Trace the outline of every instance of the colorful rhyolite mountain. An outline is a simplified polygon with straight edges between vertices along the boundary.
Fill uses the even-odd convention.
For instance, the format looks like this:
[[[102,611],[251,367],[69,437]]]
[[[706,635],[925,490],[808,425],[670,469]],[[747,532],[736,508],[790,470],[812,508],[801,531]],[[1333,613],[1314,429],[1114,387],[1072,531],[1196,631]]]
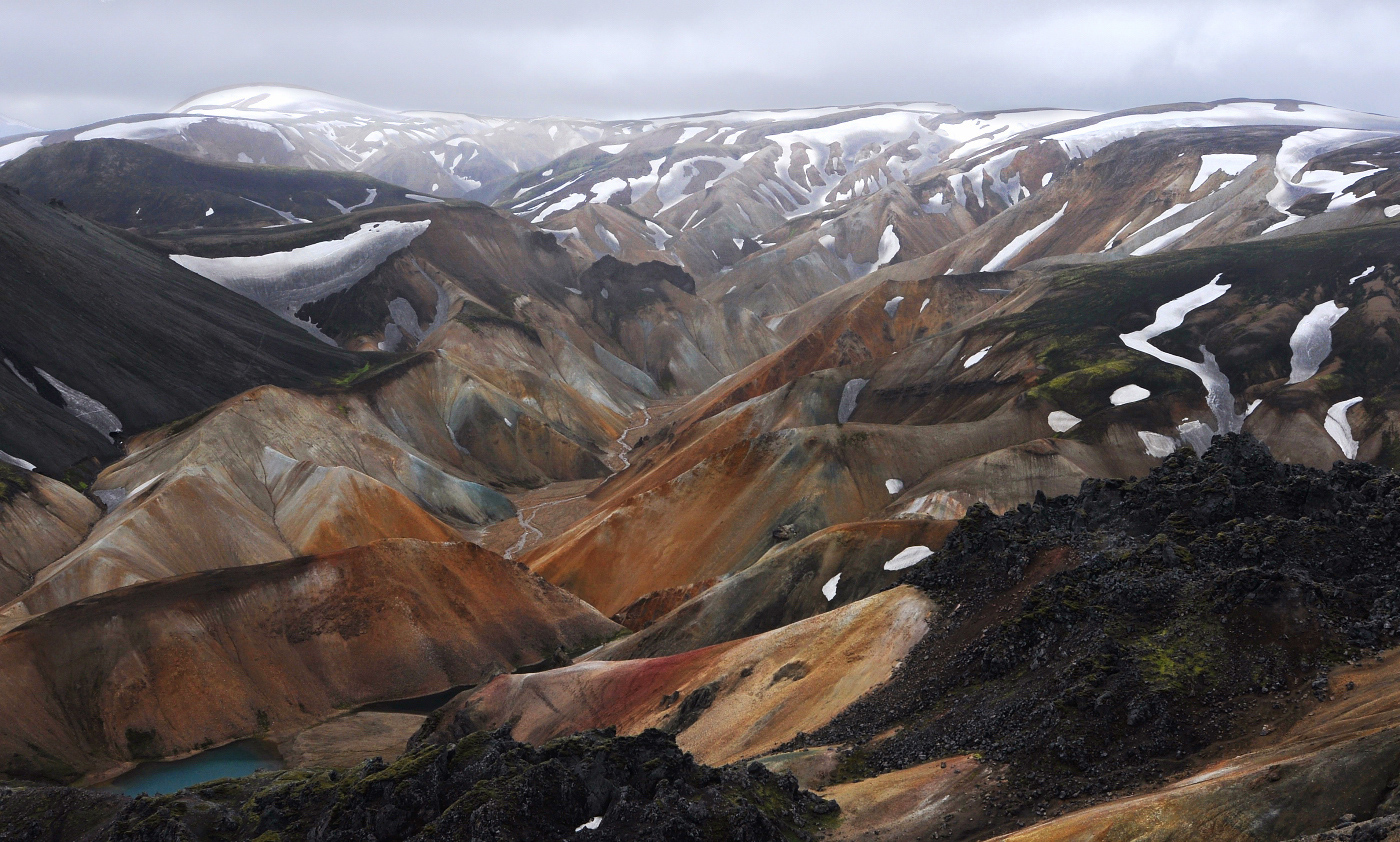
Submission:
[[[942,838],[1279,840],[1324,832],[1377,840],[1396,823],[1392,668],[1400,589],[1394,556],[1400,435],[1400,120],[1287,100],[1175,104],[1104,114],[1048,108],[972,114],[941,104],[904,103],[612,121],[389,111],[304,89],[254,85],[204,93],[164,113],[0,139],[0,712],[0,837],[123,840]],[[144,799],[69,787],[242,740],[258,740],[296,768]]]

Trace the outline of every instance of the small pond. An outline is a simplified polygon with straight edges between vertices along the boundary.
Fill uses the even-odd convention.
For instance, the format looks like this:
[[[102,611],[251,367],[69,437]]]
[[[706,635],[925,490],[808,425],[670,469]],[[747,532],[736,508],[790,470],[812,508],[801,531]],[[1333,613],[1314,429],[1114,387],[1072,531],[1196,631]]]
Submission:
[[[143,794],[152,795],[170,793],[194,785],[224,778],[244,776],[260,771],[279,770],[286,767],[273,745],[261,740],[243,740],[175,761],[154,761],[145,763],[103,785],[106,789],[114,789],[131,796]]]

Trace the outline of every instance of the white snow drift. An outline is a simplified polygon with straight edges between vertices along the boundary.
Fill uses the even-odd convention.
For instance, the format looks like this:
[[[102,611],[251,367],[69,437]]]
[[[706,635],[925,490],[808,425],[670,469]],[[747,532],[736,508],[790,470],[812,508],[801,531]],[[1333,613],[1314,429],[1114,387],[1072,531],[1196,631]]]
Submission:
[[[350,287],[365,277],[394,253],[405,247],[430,227],[430,219],[414,222],[384,221],[364,224],[356,231],[339,240],[329,240],[287,251],[254,256],[207,258],[175,254],[170,258],[187,269],[257,302],[329,343],[328,339],[314,325],[298,319],[295,314],[304,305]]]

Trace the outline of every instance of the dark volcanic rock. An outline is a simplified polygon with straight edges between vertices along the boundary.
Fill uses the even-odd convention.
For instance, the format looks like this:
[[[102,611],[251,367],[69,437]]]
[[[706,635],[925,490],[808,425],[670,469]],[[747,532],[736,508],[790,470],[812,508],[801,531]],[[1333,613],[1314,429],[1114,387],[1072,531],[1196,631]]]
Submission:
[[[92,827],[101,829],[84,837],[94,842],[165,842],[171,840],[318,842],[443,842],[477,840],[575,840],[579,842],[677,842],[682,839],[751,842],[812,839],[812,832],[834,821],[838,806],[800,789],[793,776],[773,774],[759,764],[714,769],[696,764],[669,736],[653,729],[633,738],[596,730],[535,748],[512,740],[505,732],[478,732],[453,745],[421,747],[390,766],[374,759],[348,771],[306,770],[264,774],[200,785],[172,795],[128,799],[63,788],[0,789],[0,819],[11,815],[18,823],[0,831],[0,841],[74,839]]]
[[[621,261],[606,254],[590,266],[580,277],[581,286],[588,292],[600,287],[606,287],[615,294],[632,294],[648,286],[654,287],[662,283],[668,283],[685,293],[695,294],[695,284],[693,278],[681,267],[658,261],[649,261],[639,264],[632,264]]]
[[[970,511],[939,553],[904,577],[948,606],[949,620],[922,641],[890,683],[848,710],[807,742],[867,741],[899,724],[902,731],[857,752],[872,771],[903,767],[930,758],[975,750],[1011,765],[1013,788],[1023,800],[1074,799],[1157,779],[1214,742],[1244,734],[1246,715],[1260,703],[1295,712],[1307,696],[1328,694],[1327,666],[1361,650],[1393,645],[1400,625],[1400,576],[1396,540],[1400,517],[1400,476],[1365,463],[1338,463],[1329,473],[1277,462],[1252,436],[1226,436],[1200,458],[1184,447],[1142,480],[1087,480],[1079,495],[1037,500],[999,518],[980,505]]]

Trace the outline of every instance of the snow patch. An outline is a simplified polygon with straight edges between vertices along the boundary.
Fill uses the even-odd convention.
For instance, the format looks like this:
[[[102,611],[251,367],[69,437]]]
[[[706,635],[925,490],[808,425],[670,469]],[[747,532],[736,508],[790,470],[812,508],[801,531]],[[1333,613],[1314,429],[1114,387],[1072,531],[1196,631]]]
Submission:
[[[614,234],[600,223],[595,225],[595,232],[597,235],[612,252],[617,253],[620,249],[620,242]]]
[[[905,486],[902,480],[895,478],[890,478],[885,481],[885,486],[889,494],[896,495],[902,492]]]
[[[1347,459],[1355,459],[1359,448],[1359,443],[1353,436],[1347,417],[1347,412],[1350,407],[1362,401],[1363,397],[1355,397],[1348,400],[1340,401],[1332,405],[1327,411],[1324,426],[1325,430],[1340,447]]]
[[[1320,193],[1340,194],[1358,181],[1384,170],[1374,169],[1350,174],[1327,170],[1304,171],[1315,157],[1365,141],[1393,136],[1394,133],[1331,128],[1301,132],[1284,140],[1276,156],[1275,171],[1276,183],[1265,198],[1275,210],[1284,213],[1299,200],[1309,195]],[[1275,230],[1280,224],[1264,231]],[[1288,219],[1285,224],[1296,220]]]
[[[36,367],[38,374],[62,395],[65,410],[84,423],[111,439],[113,434],[123,430],[122,422],[105,406],[95,399],[71,387],[54,377],[44,370]]]
[[[43,145],[44,135],[26,138],[0,146],[0,165],[6,164],[33,149],[38,148]]]
[[[1060,410],[1050,412],[1046,420],[1048,424],[1056,433],[1061,433],[1069,431],[1080,423],[1081,419],[1070,413]]]
[[[988,353],[991,349],[992,346],[987,346],[970,356],[963,364],[964,369],[968,369],[982,360]]]
[[[1157,458],[1163,458],[1170,455],[1177,448],[1177,439],[1150,431],[1139,431],[1137,435],[1145,446],[1147,455]]]
[[[1222,285],[1218,283],[1222,275],[1218,274],[1211,282],[1162,305],[1157,309],[1154,321],[1139,331],[1119,335],[1126,346],[1174,366],[1190,371],[1198,376],[1207,390],[1207,403],[1215,417],[1218,427],[1211,436],[1240,431],[1243,418],[1234,411],[1234,400],[1227,377],[1222,372],[1214,356],[1202,345],[1203,362],[1197,362],[1162,351],[1151,344],[1151,340],[1181,326],[1189,313],[1221,297],[1230,289],[1230,284]]]
[[[1289,342],[1292,352],[1289,385],[1303,382],[1313,377],[1330,354],[1332,345],[1331,329],[1348,310],[1329,300],[1318,305],[1301,319],[1291,337]]]
[[[357,204],[349,206],[345,206],[333,199],[327,198],[327,202],[335,208],[342,215],[348,214],[353,211],[371,204],[377,199],[378,188],[367,188],[367,197],[362,201]]]
[[[1224,153],[1202,155],[1200,169],[1189,190],[1194,192],[1213,176],[1216,172],[1223,172],[1228,176],[1232,177],[1236,176],[1257,160],[1257,155],[1245,154]]]
[[[568,211],[587,201],[585,194],[574,193],[548,206],[532,220],[532,224],[538,224],[556,212]]]
[[[576,828],[575,833],[579,832],[585,829],[593,830],[598,828],[601,824],[603,817],[601,816],[596,816]]]
[[[850,380],[845,384],[838,404],[837,419],[839,425],[847,422],[855,410],[857,398],[862,389],[868,384],[869,379],[855,378]]]
[[[898,571],[918,564],[933,555],[933,550],[926,546],[918,545],[906,548],[884,563],[883,569],[887,571]]]
[[[594,198],[589,201],[592,203],[606,203],[616,194],[629,187],[629,182],[625,179],[618,177],[612,177],[594,185],[590,191],[594,194]]]
[[[1154,254],[1182,239],[1204,221],[1209,218],[1210,214],[1207,215],[1178,227],[1154,239],[1132,251],[1131,256],[1144,256]]]
[[[1112,405],[1119,406],[1133,403],[1149,398],[1152,392],[1135,384],[1128,384],[1117,389],[1111,394],[1110,401]]]
[[[874,268],[878,268],[890,263],[899,252],[901,244],[892,224],[886,226],[879,239],[877,250],[877,259]]]
[[[822,593],[828,602],[832,601],[836,598],[837,587],[842,573],[838,573],[828,580],[822,587]]]
[[[904,296],[895,296],[887,301],[883,308],[887,315],[892,318],[896,315],[900,303],[904,300]]]
[[[304,305],[350,287],[365,277],[394,253],[406,247],[429,227],[431,220],[403,222],[389,220],[362,224],[358,230],[341,239],[324,241],[288,251],[254,256],[207,258],[175,254],[170,258],[183,267],[257,302],[330,344],[335,344],[314,325],[298,319],[295,314]]]
[[[1393,129],[1400,125],[1394,118],[1366,114],[1313,104],[1301,104],[1294,110],[1282,110],[1273,103],[1264,100],[1220,104],[1203,110],[1185,111],[1169,111],[1147,114],[1127,114],[1109,118],[1059,133],[1047,135],[1047,139],[1058,141],[1072,158],[1088,158],[1111,143],[1147,132],[1167,129],[1253,125],[1335,126],[1358,129]]]
[[[0,449],[0,462],[4,462],[27,471],[32,471],[36,470],[36,466],[32,463],[9,454]]]
[[[1353,277],[1348,281],[1349,285],[1353,284],[1358,280],[1360,280],[1369,276],[1375,272],[1377,267],[1373,265],[1368,267],[1368,268],[1359,274]]]
[[[672,236],[663,228],[652,220],[646,219],[645,224],[648,231],[654,247],[658,250],[664,250],[665,244]]]

